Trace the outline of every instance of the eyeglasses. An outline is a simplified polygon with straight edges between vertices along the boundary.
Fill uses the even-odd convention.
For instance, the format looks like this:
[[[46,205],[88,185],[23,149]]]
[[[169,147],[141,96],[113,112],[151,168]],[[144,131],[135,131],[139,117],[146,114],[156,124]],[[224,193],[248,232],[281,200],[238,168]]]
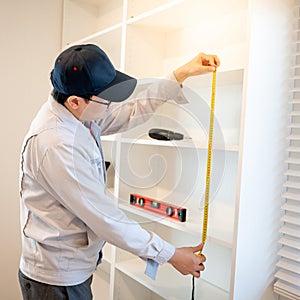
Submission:
[[[106,109],[108,110],[111,103],[111,101],[103,102],[105,101],[99,101],[92,99],[88,98],[90,99],[86,99],[88,100],[99,104],[105,105],[108,107]]]

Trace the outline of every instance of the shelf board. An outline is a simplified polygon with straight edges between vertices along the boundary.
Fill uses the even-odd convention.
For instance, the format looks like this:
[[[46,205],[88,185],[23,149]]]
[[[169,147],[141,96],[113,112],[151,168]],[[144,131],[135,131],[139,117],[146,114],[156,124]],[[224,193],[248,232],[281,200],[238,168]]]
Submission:
[[[113,142],[117,140],[117,134],[115,134],[111,135],[101,136],[101,141],[104,141]]]
[[[116,24],[99,31],[93,33],[85,37],[67,45],[67,47],[74,46],[72,45],[82,44],[90,42],[96,38],[103,36],[109,33],[111,33],[122,28],[122,23],[118,23]]]
[[[242,68],[233,69],[227,70],[222,70],[222,69],[221,65],[219,70],[219,67],[216,76],[216,80],[217,88],[219,87],[218,86],[243,84],[244,73],[244,69]],[[186,85],[187,86],[192,88],[201,87],[211,87],[212,81],[212,74],[208,73],[197,77],[190,77],[185,81],[184,86]]]
[[[168,264],[163,265],[159,268],[156,281],[151,279],[144,274],[145,264],[141,259],[131,259],[127,261],[117,263],[115,268],[120,271],[162,297],[169,300],[182,299],[187,299],[190,297],[192,285],[191,284],[191,277],[182,275],[174,269]],[[225,300],[229,299],[229,293],[220,288],[219,288],[200,278],[201,279],[196,279],[196,291],[197,299],[204,299]]]
[[[194,236],[201,237],[202,215],[197,223],[192,220],[188,220],[185,222],[181,222],[167,218],[164,216],[157,214],[138,208],[127,203],[119,203],[119,207],[123,210],[134,214],[157,223],[167,226],[173,229],[178,230],[190,234]],[[231,228],[226,228],[226,224],[219,222],[212,222],[212,218],[210,218],[208,228],[207,240],[228,248],[232,249],[232,242],[233,238]],[[212,226],[213,223],[218,225]]]
[[[152,139],[149,137],[145,136],[143,137],[138,139],[134,138],[122,138],[121,141],[123,143],[141,145],[147,145],[158,146],[169,147],[190,148],[203,149],[207,149],[207,145],[202,142],[198,141],[194,141],[191,139],[178,140],[168,141],[158,140]],[[213,145],[213,150],[220,150],[238,152],[239,150],[239,146],[237,145],[227,145],[225,146]]]

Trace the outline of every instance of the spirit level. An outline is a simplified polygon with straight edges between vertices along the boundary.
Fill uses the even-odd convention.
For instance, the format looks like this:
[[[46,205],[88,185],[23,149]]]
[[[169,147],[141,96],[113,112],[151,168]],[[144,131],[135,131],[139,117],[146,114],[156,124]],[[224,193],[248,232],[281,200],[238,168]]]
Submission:
[[[156,200],[151,198],[136,194],[130,194],[130,204],[152,212],[160,214],[173,219],[177,220],[181,222],[185,222],[186,220],[186,208],[175,206],[171,204]]]

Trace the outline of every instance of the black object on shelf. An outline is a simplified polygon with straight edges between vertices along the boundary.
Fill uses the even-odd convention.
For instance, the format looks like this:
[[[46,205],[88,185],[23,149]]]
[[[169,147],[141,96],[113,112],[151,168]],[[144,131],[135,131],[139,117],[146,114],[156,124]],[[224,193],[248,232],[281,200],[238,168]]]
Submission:
[[[151,138],[159,140],[182,140],[184,137],[184,135],[180,133],[174,132],[169,130],[157,128],[152,128],[154,129],[150,129],[148,133]]]

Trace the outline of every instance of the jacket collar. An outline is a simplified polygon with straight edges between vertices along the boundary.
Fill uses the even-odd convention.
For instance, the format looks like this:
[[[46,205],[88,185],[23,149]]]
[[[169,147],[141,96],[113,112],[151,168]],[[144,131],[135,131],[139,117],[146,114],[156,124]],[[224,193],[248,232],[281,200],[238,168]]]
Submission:
[[[39,133],[43,131],[48,129],[52,129],[58,126],[62,125],[69,128],[71,131],[75,130],[79,126],[83,126],[82,122],[77,119],[68,109],[56,101],[50,93],[47,103],[45,103],[42,107],[32,122],[30,127],[29,134],[31,136]]]

